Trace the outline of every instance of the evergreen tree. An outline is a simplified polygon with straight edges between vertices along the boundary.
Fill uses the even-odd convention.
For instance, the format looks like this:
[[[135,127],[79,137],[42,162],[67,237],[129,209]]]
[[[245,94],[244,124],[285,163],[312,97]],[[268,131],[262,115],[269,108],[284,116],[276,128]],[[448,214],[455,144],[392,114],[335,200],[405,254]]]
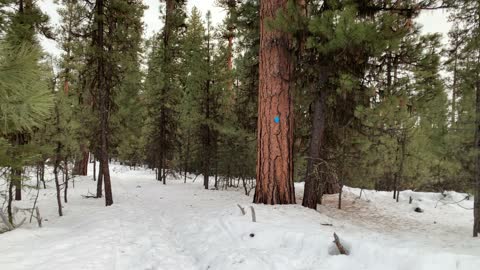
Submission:
[[[467,164],[474,164],[471,176],[473,189],[475,193],[473,237],[477,237],[480,232],[480,150],[480,2],[471,0],[465,0],[456,2],[457,7],[452,15],[452,19],[457,27],[451,32],[452,40],[452,45],[457,52],[454,56],[453,61],[458,65],[454,66],[455,76],[455,84],[460,86],[461,93],[455,92],[455,98],[459,95],[459,100],[455,99],[459,107],[455,106],[458,119],[455,123],[455,128],[465,128],[472,131],[471,134],[475,131],[474,139],[472,153],[470,160],[475,162],[467,162]],[[473,129],[471,129],[471,123],[475,123]],[[463,153],[468,152],[468,146]],[[459,59],[461,68],[458,67]]]
[[[267,21],[273,19],[280,10],[285,9],[288,1],[260,1],[260,40],[259,63],[259,97],[257,141],[257,182],[254,199],[254,203],[277,204],[288,204],[295,203],[295,195],[293,181],[293,127],[294,117],[292,89],[293,83],[294,59],[290,50],[293,42],[291,34],[278,30],[268,29]]]
[[[148,63],[148,70],[146,80],[146,88],[150,102],[148,105],[148,110],[150,125],[147,146],[149,150],[147,154],[150,165],[158,170],[157,179],[162,181],[166,184],[167,169],[169,165],[168,161],[173,159],[175,146],[178,145],[177,140],[178,113],[177,108],[178,101],[181,90],[179,74],[180,67],[179,63],[181,39],[184,31],[185,23],[185,1],[179,0],[166,0],[166,10],[164,16],[164,26],[162,35],[155,35]]]
[[[7,209],[9,222],[13,224],[12,202],[13,198],[13,188],[15,188],[15,200],[22,200],[22,183],[25,177],[23,173],[24,167],[32,163],[39,150],[34,148],[29,143],[35,127],[40,126],[52,105],[52,99],[49,93],[47,83],[49,74],[46,68],[40,64],[41,58],[41,53],[35,37],[35,32],[40,31],[48,18],[38,10],[31,0],[18,2],[18,9],[16,13],[11,14],[5,36],[0,45],[0,94],[2,98],[0,119],[3,123],[0,131],[3,141],[2,146],[8,148],[3,152],[9,154],[5,164],[0,164],[11,168],[6,178],[9,180]]]
[[[86,60],[90,67],[86,80],[93,95],[93,106],[98,116],[98,126],[96,142],[97,155],[100,162],[97,190],[97,197],[102,197],[102,182],[105,190],[105,200],[107,206],[113,204],[109,167],[112,134],[111,115],[116,109],[114,101],[115,95],[119,90],[119,85],[123,80],[129,68],[138,64],[136,60],[139,52],[140,37],[142,30],[141,19],[144,7],[140,1],[102,0],[96,0],[94,14],[91,28],[93,33],[91,46],[87,52]],[[92,65],[97,70],[92,70]]]
[[[187,21],[187,29],[182,44],[182,59],[183,57],[182,73],[185,74],[182,79],[183,93],[179,106],[180,117],[179,128],[182,140],[181,147],[185,176],[187,171],[191,171],[202,172],[203,155],[204,149],[200,143],[202,139],[198,136],[203,117],[200,98],[201,98],[207,82],[209,78],[209,67],[207,61],[207,49],[205,43],[206,30],[201,19],[201,15],[197,8],[194,7]]]

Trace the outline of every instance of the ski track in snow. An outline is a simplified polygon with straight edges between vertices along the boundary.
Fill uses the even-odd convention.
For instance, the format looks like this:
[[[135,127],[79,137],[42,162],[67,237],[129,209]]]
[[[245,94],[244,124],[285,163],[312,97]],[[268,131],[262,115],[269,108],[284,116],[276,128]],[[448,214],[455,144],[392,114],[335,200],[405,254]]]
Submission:
[[[180,181],[170,179],[165,186],[154,179],[154,173],[150,171],[129,169],[118,165],[112,165],[112,178],[114,206],[104,207],[104,200],[81,198],[90,190],[95,190],[96,183],[89,177],[77,177],[75,189],[70,189],[69,202],[64,208],[64,217],[57,217],[54,187],[41,191],[39,206],[45,220],[43,229],[36,228],[35,223],[25,225],[17,230],[0,235],[0,270],[40,269],[86,269],[91,270],[104,269],[121,270],[125,269],[154,270],[244,270],[248,269],[275,270],[291,269],[340,270],[354,269],[359,270],[476,270],[480,269],[480,240],[470,238],[469,211],[461,211],[450,205],[433,208],[434,195],[421,193],[413,205],[408,205],[408,196],[417,194],[405,192],[401,197],[401,202],[397,204],[386,194],[368,191],[366,198],[358,199],[359,190],[347,188],[344,192],[342,211],[336,209],[336,196],[327,196],[318,212],[296,205],[272,206],[250,204],[251,199],[237,190],[221,191],[203,190],[200,181],[184,184]],[[349,256],[330,256],[334,231],[338,233],[344,243],[352,251]],[[255,207],[258,223],[251,222],[251,205]],[[419,214],[412,211],[413,206],[420,206],[425,209],[425,213]],[[246,208],[247,214],[242,217],[237,202]],[[32,206],[29,200],[15,204],[20,207]],[[303,186],[296,183],[297,195],[301,194]],[[327,222],[334,226],[321,226]]]

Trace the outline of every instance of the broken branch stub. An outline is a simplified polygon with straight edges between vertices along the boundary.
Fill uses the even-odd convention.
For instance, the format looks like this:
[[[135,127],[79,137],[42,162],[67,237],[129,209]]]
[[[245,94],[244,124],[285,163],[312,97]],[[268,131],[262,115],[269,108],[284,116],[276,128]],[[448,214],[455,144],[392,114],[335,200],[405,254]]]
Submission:
[[[237,205],[242,213],[242,215],[246,215],[246,213],[245,208],[244,208],[239,204],[237,204]]]
[[[348,252],[343,245],[342,245],[338,236],[335,232],[333,235],[334,235],[334,242],[337,247],[337,248],[340,253],[340,254],[344,255],[348,255]]]
[[[256,222],[256,214],[253,206],[249,207],[251,208],[252,218],[252,222]]]

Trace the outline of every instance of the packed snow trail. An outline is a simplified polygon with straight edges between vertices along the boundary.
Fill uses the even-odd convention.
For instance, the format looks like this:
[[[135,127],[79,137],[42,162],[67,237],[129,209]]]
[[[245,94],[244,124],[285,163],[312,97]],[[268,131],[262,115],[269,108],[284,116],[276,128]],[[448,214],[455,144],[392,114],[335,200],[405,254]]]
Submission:
[[[388,228],[376,228],[373,221],[359,221],[369,216],[349,210],[348,192],[344,203],[346,211],[320,208],[321,213],[297,205],[279,206],[254,205],[258,222],[252,222],[249,208],[252,199],[237,191],[222,191],[204,190],[199,180],[194,183],[170,179],[166,186],[154,180],[154,173],[146,170],[132,170],[114,164],[112,172],[113,178],[114,206],[104,207],[104,199],[86,199],[81,197],[95,188],[96,183],[88,177],[77,178],[75,189],[71,190],[69,203],[64,207],[65,217],[56,217],[54,190],[48,189],[42,193],[39,205],[45,219],[44,228],[39,229],[32,223],[14,231],[0,235],[0,270],[35,269],[92,269],[187,270],[192,269],[231,270],[289,270],[293,269],[340,270],[354,269],[363,270],[408,270],[412,269],[435,270],[478,270],[480,266],[480,242],[459,231],[445,234],[445,230],[433,229],[430,235],[414,235],[419,232],[427,232],[430,225],[424,224],[420,231],[410,231],[409,226],[402,232],[389,233]],[[351,252],[350,256],[330,256],[334,231],[338,233]],[[237,203],[245,207],[247,215],[243,216],[238,208]],[[377,218],[384,220],[389,217],[381,216],[385,212],[379,212]],[[402,222],[402,211],[394,222]],[[385,207],[400,207],[387,203]],[[440,220],[456,219],[452,216]],[[454,215],[452,210],[445,214]],[[23,202],[27,207],[31,202]],[[429,242],[434,237],[437,241]]]

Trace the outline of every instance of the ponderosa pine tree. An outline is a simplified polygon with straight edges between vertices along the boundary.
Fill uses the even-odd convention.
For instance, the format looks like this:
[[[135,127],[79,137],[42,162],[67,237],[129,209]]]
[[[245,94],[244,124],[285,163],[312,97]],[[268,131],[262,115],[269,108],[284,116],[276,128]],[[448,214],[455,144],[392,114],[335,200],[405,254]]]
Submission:
[[[112,16],[118,17],[116,21],[117,25],[114,36],[113,50],[117,64],[114,88],[113,106],[111,132],[112,130],[112,156],[121,162],[124,162],[131,166],[135,166],[141,163],[144,159],[144,154],[145,140],[144,135],[145,131],[143,127],[145,123],[144,118],[146,112],[145,108],[144,91],[142,81],[144,77],[140,67],[141,63],[140,53],[143,53],[142,44],[142,40],[143,27],[141,19],[145,8],[141,1],[125,2],[127,1],[117,1],[112,12]],[[115,51],[121,52],[118,55]]]
[[[260,2],[260,29],[259,74],[259,97],[257,143],[257,172],[254,202],[268,204],[290,204],[295,203],[295,195],[293,181],[293,134],[294,114],[292,90],[294,64],[292,50],[292,34],[268,27],[268,21],[274,19],[278,12],[286,8],[288,0],[269,0]]]
[[[38,48],[38,43],[34,34],[43,30],[44,24],[48,21],[48,17],[39,10],[31,0],[27,0],[25,1],[14,2],[18,9],[14,16],[12,16],[9,28],[5,37],[7,43],[15,47],[28,46],[26,47]],[[15,188],[15,200],[22,200],[22,182],[23,166],[15,166],[11,168],[12,170],[12,178]],[[16,145],[25,145],[29,143],[31,133],[26,132],[18,132],[10,137],[11,144]],[[38,56],[38,62],[40,59],[40,53]]]
[[[148,63],[148,70],[146,80],[146,87],[149,101],[148,108],[150,131],[147,146],[149,150],[147,157],[151,166],[157,169],[157,180],[162,180],[165,185],[166,183],[167,170],[169,166],[168,161],[173,159],[177,138],[178,115],[177,106],[181,89],[180,84],[180,66],[178,62],[180,55],[179,49],[185,26],[185,1],[181,0],[166,0],[164,19],[164,26],[162,34],[154,37]]]
[[[201,153],[203,157],[202,172],[204,180],[204,188],[209,189],[209,181],[212,164],[212,158],[216,149],[216,133],[213,129],[212,120],[213,111],[215,110],[214,105],[214,101],[212,93],[212,82],[213,84],[212,75],[213,72],[212,67],[212,55],[214,50],[212,36],[211,14],[208,11],[207,16],[207,26],[205,38],[206,45],[205,50],[206,72],[206,76],[203,84],[201,98],[200,111],[202,114],[202,122],[199,128],[199,133],[200,133],[202,149]]]
[[[100,163],[97,190],[97,197],[101,197],[102,191],[101,187],[103,182],[105,193],[105,200],[106,206],[113,204],[109,166],[111,142],[111,122],[110,117],[116,108],[114,102],[115,92],[118,86],[126,72],[124,59],[128,60],[137,58],[139,39],[139,34],[142,30],[141,19],[144,7],[139,1],[133,1],[129,2],[116,0],[97,0],[95,5],[92,36],[92,43],[87,60],[96,70],[90,73],[90,78],[89,78],[91,90],[94,94],[94,100],[93,104],[95,109],[98,114],[98,135],[97,139],[98,159]]]
[[[234,103],[232,116],[227,119],[227,128],[228,132],[223,136],[221,143],[226,144],[219,150],[221,155],[220,164],[222,175],[228,177],[238,177],[242,179],[254,179],[256,176],[256,143],[258,105],[259,73],[259,63],[260,29],[259,25],[260,21],[259,16],[260,4],[258,0],[241,1],[236,8],[237,14],[235,22],[236,26],[236,45],[240,53],[236,55],[233,75],[235,80],[234,87]],[[231,155],[231,153],[236,153],[236,155]]]
[[[338,178],[348,178],[349,166],[347,158],[357,154],[350,149],[347,156],[345,143],[353,140],[351,136],[361,131],[362,123],[355,114],[357,106],[370,106],[372,86],[366,78],[371,75],[368,68],[376,66],[383,68],[387,65],[370,62],[387,51],[389,44],[397,44],[411,27],[413,19],[422,8],[433,8],[434,2],[416,4],[411,1],[404,1],[400,7],[398,3],[390,6],[386,3],[345,1],[309,1],[307,8],[301,8],[290,0],[289,8],[275,20],[276,27],[304,39],[307,34],[306,48],[302,47],[300,41],[297,49],[300,53],[298,68],[302,73],[297,84],[301,93],[308,93],[313,99],[302,108],[311,108],[311,121],[310,152],[308,156],[306,184],[303,205],[314,209],[324,193],[333,193],[338,191]],[[304,15],[307,15],[307,28],[305,24]]]
[[[475,199],[474,204],[474,215],[473,236],[478,237],[480,230],[480,1],[467,0],[455,2],[457,8],[452,15],[452,19],[459,29],[454,29],[453,34],[459,35],[463,43],[452,45],[460,47],[461,51],[463,65],[461,74],[457,74],[462,84],[462,93],[456,93],[460,95],[459,107],[472,108],[471,113],[465,115],[471,115],[473,121],[466,121],[466,123],[470,122],[475,122],[475,134],[473,147],[474,167],[472,181],[472,185]],[[463,112],[459,111],[458,115],[460,124],[463,121]],[[470,94],[470,98],[466,97]]]
[[[15,199],[20,200],[22,191],[23,169],[40,149],[34,149],[29,143],[34,127],[39,127],[47,115],[52,104],[52,100],[47,87],[48,73],[40,63],[41,53],[35,37],[36,31],[45,30],[44,25],[48,18],[30,1],[13,2],[17,8],[15,13],[9,15],[9,23],[4,38],[0,44],[0,95],[2,99],[2,114],[0,118],[4,124],[0,129],[2,146],[6,146],[5,152],[9,157],[3,165],[11,168],[6,176],[8,180],[8,199],[7,210],[10,223],[13,223],[12,202],[14,196],[13,191],[15,187]]]
[[[233,62],[234,42],[236,26],[237,16],[238,15],[237,8],[237,0],[219,0],[217,5],[219,5],[227,10],[227,16],[225,24],[226,31],[223,33],[223,37],[228,40],[228,54],[227,61],[228,69],[231,73],[233,70]],[[228,89],[233,92],[234,83],[232,77],[229,82]]]
[[[186,30],[185,35],[182,40],[182,71],[185,75],[181,77],[183,89],[181,101],[178,106],[180,117],[179,125],[182,142],[179,147],[183,161],[184,173],[185,182],[186,180],[186,173],[192,169],[198,172],[204,173],[203,169],[203,165],[206,153],[201,134],[201,125],[205,122],[203,110],[203,95],[206,88],[206,84],[209,79],[209,66],[207,60],[207,46],[205,40],[206,30],[203,24],[199,10],[194,6],[186,23]]]

